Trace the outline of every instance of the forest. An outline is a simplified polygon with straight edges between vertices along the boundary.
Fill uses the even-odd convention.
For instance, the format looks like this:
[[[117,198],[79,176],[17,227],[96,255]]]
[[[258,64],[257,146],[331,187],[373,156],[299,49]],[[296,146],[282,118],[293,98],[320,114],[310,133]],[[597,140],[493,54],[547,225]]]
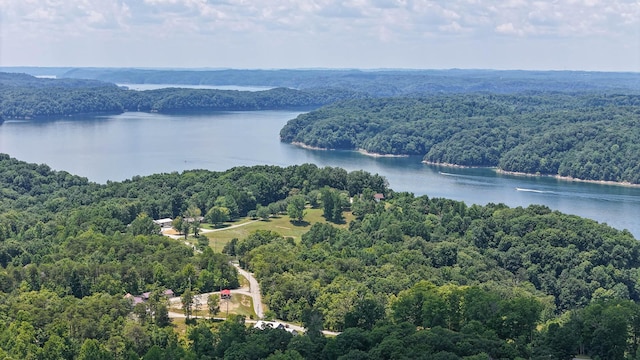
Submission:
[[[286,88],[276,88],[258,92],[222,90],[173,88],[143,91],[136,91],[118,87],[114,84],[93,80],[65,79],[43,79],[24,74],[0,73],[0,116],[6,119],[36,119],[41,118],[99,114],[117,114],[127,111],[137,111],[167,113],[202,111],[225,111],[285,109],[311,109],[343,99],[357,98],[364,95],[347,90],[312,89],[303,91]]]
[[[640,359],[640,245],[628,231],[619,231],[597,222],[536,206],[510,208],[502,204],[470,205],[452,200],[394,192],[379,175],[314,165],[237,167],[223,172],[199,170],[153,175],[99,185],[81,177],[0,154],[0,359],[405,359],[571,359],[580,353],[595,359]],[[159,294],[170,288],[178,295],[210,291],[221,286],[239,287],[238,273],[228,262],[234,258],[259,278],[269,317],[303,324],[307,332],[296,336],[279,329],[258,330],[250,326],[252,319],[231,315],[222,323],[200,319],[188,322],[183,332],[167,314],[167,301]],[[213,251],[206,241],[194,249],[180,241],[159,235],[152,218],[213,216],[213,209],[221,209],[233,219],[257,215],[257,210],[269,209],[273,216],[290,216],[292,224],[299,220],[293,211],[300,198],[305,209],[322,208],[326,222],[316,223],[297,240],[266,229],[227,243],[222,253]],[[151,293],[150,301],[134,306],[125,294]],[[320,329],[338,330],[338,336],[324,336]]]
[[[640,96],[585,93],[527,93],[506,95],[492,94],[456,94],[424,97],[364,99],[343,101],[300,115],[281,130],[281,140],[320,148],[353,150],[360,149],[376,154],[415,155],[423,156],[425,162],[466,166],[495,167],[507,171],[531,174],[556,175],[580,179],[635,183],[640,183],[640,146],[636,141],[640,136]]]
[[[580,91],[638,93],[640,89],[640,75],[636,73],[624,73],[569,71],[474,70],[464,69],[433,70],[411,69],[400,70],[388,69],[276,69],[272,70],[250,69],[231,69],[209,70],[175,69],[66,68],[58,69],[36,68],[6,68],[6,70],[48,75],[56,75],[61,78],[92,79],[116,83],[150,84],[233,85],[285,87],[304,90],[313,89],[334,89],[354,91],[373,97],[404,96],[414,94],[465,93],[474,92],[513,93],[531,91],[560,92],[573,92]]]

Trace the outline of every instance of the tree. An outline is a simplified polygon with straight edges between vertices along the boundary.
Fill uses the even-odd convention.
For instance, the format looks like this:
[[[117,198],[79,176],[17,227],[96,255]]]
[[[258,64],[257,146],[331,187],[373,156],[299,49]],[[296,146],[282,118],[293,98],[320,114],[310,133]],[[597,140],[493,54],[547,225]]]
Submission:
[[[231,219],[229,209],[225,207],[213,206],[207,213],[205,217],[206,221],[211,222],[215,226],[219,226],[223,223]]]
[[[194,205],[190,205],[185,213],[184,221],[190,224],[190,226],[194,232],[194,236],[197,237],[199,234],[201,218],[201,209]]]
[[[189,321],[193,311],[193,304],[194,296],[191,290],[189,289],[188,289],[182,294],[181,299],[183,309],[186,319],[186,321]]]
[[[188,222],[184,221],[184,219],[180,216],[179,216],[174,219],[172,223],[172,227],[179,233],[183,233],[186,240],[189,230],[189,226]]]
[[[152,219],[145,213],[140,213],[136,218],[130,225],[129,229],[133,235],[154,235],[159,233],[160,229],[158,225],[154,223]]]
[[[154,317],[155,324],[160,327],[164,327],[170,325],[171,323],[170,317],[169,317],[167,305],[164,303],[162,303],[157,306],[156,311]]]
[[[112,358],[110,354],[104,349],[96,339],[86,339],[82,345],[78,354],[78,360],[107,360]]]
[[[321,190],[321,194],[323,205],[323,216],[329,221],[336,223],[340,223],[344,221],[342,210],[343,212],[344,201],[339,191],[331,188],[326,187]]]
[[[220,299],[219,295],[215,294],[212,294],[208,296],[207,301],[208,308],[210,316],[212,319],[220,310]]]
[[[302,222],[305,215],[305,209],[306,203],[304,197],[300,195],[297,195],[290,198],[287,208],[287,212],[290,218],[298,222]]]
[[[258,205],[258,207],[256,210],[256,216],[261,219],[264,220],[268,220],[269,218],[270,212],[268,207]]]
[[[192,326],[187,329],[187,337],[191,342],[191,348],[198,359],[212,359],[215,355],[214,350],[215,352],[214,344],[215,340],[214,335],[209,327],[207,323],[201,323],[195,326]]]

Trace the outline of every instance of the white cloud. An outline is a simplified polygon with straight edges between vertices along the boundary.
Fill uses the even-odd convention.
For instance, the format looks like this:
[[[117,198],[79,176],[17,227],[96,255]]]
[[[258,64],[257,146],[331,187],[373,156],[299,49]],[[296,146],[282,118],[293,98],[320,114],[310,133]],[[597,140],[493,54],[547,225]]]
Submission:
[[[389,46],[395,49],[406,48],[408,54],[427,46],[438,47],[437,40],[445,36],[447,44],[491,42],[512,38],[518,41],[576,41],[580,43],[593,36],[613,44],[639,43],[640,3],[636,0],[428,0],[218,0],[0,0],[3,46],[15,48],[29,40],[35,47],[37,42],[69,43],[68,54],[77,53],[83,49],[73,49],[73,41],[104,41],[107,45],[111,39],[120,39],[134,47],[144,48],[174,39],[176,46],[194,51],[200,43],[218,47],[218,56],[222,48],[238,50],[241,46],[261,48],[279,47],[280,51],[294,53],[298,45],[312,51],[314,46],[330,49],[360,49],[375,53]],[[3,58],[13,58],[13,52],[3,51]]]
[[[495,29],[498,33],[510,35],[523,35],[523,31],[516,29],[512,23],[506,23],[498,25]]]

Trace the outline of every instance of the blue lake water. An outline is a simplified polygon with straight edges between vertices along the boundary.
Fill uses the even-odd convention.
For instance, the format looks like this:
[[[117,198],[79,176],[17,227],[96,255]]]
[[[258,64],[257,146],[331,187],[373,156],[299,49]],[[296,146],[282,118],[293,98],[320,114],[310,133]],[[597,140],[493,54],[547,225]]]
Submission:
[[[499,174],[490,169],[463,169],[424,165],[419,157],[399,158],[374,158],[348,151],[319,151],[300,148],[279,142],[279,131],[286,122],[300,113],[291,111],[257,111],[253,112],[225,112],[209,114],[170,115],[131,112],[112,116],[90,117],[45,121],[7,121],[0,126],[0,152],[24,161],[47,164],[53,168],[84,176],[95,182],[119,181],[139,175],[196,169],[225,170],[235,166],[266,164],[285,166],[312,162],[320,166],[336,166],[351,170],[362,169],[385,176],[394,190],[412,192],[417,195],[451,198],[471,204],[504,203],[510,206],[527,206],[531,204],[542,204],[563,212],[582,216],[606,223],[618,229],[627,229],[640,239],[640,188],[564,181],[546,177],[523,177]]]

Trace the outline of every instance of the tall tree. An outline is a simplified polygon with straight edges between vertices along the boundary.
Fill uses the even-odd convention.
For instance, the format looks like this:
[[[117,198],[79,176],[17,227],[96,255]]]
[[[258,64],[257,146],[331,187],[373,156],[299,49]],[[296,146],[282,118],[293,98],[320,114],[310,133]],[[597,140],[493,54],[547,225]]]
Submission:
[[[194,297],[193,292],[189,289],[188,289],[182,294],[181,298],[181,302],[187,323],[190,319],[193,312],[193,305]]]
[[[305,209],[306,203],[304,197],[300,195],[297,195],[290,198],[289,202],[287,206],[287,212],[290,218],[298,222],[302,222],[306,213],[305,214]]]
[[[210,316],[212,319],[220,310],[220,299],[219,295],[216,294],[212,294],[208,296],[207,300],[207,304]]]

